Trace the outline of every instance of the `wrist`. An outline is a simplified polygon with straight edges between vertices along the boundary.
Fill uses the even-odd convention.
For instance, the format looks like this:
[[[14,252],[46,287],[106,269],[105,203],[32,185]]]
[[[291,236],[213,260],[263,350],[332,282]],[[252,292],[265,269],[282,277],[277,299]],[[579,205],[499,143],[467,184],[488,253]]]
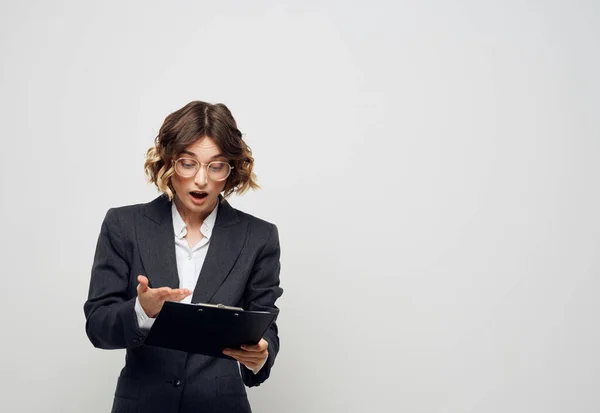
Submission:
[[[158,311],[139,300],[140,304],[141,307],[144,312],[148,318],[156,318]]]

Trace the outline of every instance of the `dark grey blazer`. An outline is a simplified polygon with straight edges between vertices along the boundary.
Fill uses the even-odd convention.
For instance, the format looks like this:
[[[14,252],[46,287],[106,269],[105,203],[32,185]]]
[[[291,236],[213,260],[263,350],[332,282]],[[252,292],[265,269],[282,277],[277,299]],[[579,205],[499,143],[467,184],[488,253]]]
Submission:
[[[255,375],[243,366],[241,374],[235,361],[143,345],[148,330],[139,329],[134,308],[138,275],[147,275],[151,287],[179,287],[171,209],[171,203],[166,196],[162,195],[149,203],[113,208],[108,211],[102,224],[93,263],[88,299],[84,305],[87,335],[95,347],[106,349],[126,349],[126,362],[117,381],[112,413],[227,412],[250,412],[245,386],[257,386],[268,378],[279,349],[278,326],[274,323],[264,336],[268,343],[269,357],[264,367]],[[276,226],[235,209],[222,196],[208,251],[193,294],[192,302],[220,303],[255,310],[279,312],[275,302],[283,292],[279,285],[280,259],[279,237]]]

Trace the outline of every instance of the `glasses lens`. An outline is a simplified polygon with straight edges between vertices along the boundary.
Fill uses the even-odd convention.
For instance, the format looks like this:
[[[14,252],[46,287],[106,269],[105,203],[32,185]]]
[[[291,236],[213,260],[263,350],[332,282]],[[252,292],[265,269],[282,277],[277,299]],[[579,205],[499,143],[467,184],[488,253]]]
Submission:
[[[208,174],[210,178],[216,181],[220,181],[225,179],[229,176],[230,172],[230,165],[225,162],[211,162],[208,167]]]
[[[175,166],[177,173],[181,175],[186,177],[190,177],[195,175],[198,169],[199,165],[196,160],[190,159],[178,159]]]

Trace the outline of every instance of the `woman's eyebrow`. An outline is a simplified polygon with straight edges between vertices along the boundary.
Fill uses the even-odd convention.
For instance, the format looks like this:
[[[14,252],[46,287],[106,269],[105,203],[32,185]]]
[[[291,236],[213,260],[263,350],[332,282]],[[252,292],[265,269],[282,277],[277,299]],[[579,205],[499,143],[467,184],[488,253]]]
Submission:
[[[191,156],[195,158],[197,156],[194,153],[186,150],[184,150],[180,152],[182,153],[180,154],[186,154]]]
[[[192,157],[196,158],[196,154],[195,154],[192,152],[186,150],[182,150],[184,151],[181,151],[181,154],[186,154],[192,156]],[[211,157],[210,159],[213,160],[219,158],[224,157],[226,156],[220,153]]]

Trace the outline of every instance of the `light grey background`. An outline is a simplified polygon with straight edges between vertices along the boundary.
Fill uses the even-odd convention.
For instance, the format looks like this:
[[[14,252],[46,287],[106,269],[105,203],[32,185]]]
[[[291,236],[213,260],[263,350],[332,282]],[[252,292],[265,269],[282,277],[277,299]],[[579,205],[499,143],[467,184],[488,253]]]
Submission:
[[[600,246],[599,193],[600,7],[596,1],[546,1],[294,2],[240,1],[138,2],[72,1],[1,2],[0,11],[1,198],[1,259],[2,265],[0,410],[15,412],[108,412],[125,352],[95,350],[85,337],[82,305],[86,298],[92,258],[102,219],[108,207],[150,201],[157,193],[142,177],[144,156],[166,115],[194,99],[228,104],[254,153],[261,191],[230,199],[233,205],[279,225],[282,247],[281,352],[269,382],[249,393],[255,412],[501,412],[596,412],[600,410],[599,254]]]

